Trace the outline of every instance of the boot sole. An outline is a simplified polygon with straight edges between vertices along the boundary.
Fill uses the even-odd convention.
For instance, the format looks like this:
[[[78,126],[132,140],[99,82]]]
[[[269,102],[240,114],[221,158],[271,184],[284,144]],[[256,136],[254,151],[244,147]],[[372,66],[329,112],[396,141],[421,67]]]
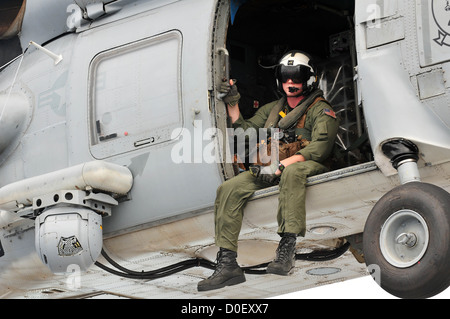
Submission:
[[[232,278],[222,283],[217,285],[207,286],[198,286],[198,291],[206,291],[218,289],[223,288],[227,286],[231,286],[236,285],[242,283],[246,281],[246,279],[244,275],[241,276]]]
[[[275,269],[267,268],[266,271],[268,274],[272,274],[284,276],[288,276],[289,274],[293,273],[294,267],[291,268],[291,269],[287,271],[283,271],[280,269]]]

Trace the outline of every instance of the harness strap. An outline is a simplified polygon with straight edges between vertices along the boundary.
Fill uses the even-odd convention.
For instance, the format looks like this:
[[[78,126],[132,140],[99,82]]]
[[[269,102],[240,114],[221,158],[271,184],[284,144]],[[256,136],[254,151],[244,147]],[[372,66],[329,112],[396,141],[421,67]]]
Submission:
[[[299,120],[307,111],[313,105],[318,102],[317,98],[322,98],[323,94],[322,90],[316,89],[304,100],[300,104],[287,114],[284,118],[280,119],[279,117],[279,113],[285,105],[286,101],[285,97],[279,100],[277,104],[273,107],[265,124],[265,128],[269,128],[278,127],[284,130],[288,129],[296,125]]]

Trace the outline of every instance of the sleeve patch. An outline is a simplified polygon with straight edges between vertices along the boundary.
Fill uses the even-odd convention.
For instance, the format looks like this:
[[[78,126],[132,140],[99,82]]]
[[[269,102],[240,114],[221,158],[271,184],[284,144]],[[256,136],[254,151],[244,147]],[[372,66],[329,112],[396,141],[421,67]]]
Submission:
[[[325,108],[327,109],[323,109],[324,114],[325,114],[335,119],[336,119],[336,115],[334,111],[331,109]]]

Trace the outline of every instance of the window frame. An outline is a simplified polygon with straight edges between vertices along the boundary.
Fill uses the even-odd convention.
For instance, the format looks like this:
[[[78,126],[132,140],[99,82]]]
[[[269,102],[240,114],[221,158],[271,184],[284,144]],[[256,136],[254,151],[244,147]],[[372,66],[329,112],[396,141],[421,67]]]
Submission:
[[[171,136],[174,129],[183,126],[182,84],[182,53],[183,37],[180,30],[170,30],[165,32],[118,46],[113,47],[98,53],[92,58],[89,68],[88,91],[88,117],[89,145],[91,154],[98,159],[102,159],[156,145],[174,140],[176,137]],[[122,132],[105,136],[100,135],[97,125],[98,121],[96,113],[98,105],[96,104],[97,72],[100,64],[104,61],[143,49],[151,48],[153,45],[157,45],[175,39],[178,41],[177,56],[177,86],[178,118],[169,124],[156,126],[142,131],[137,134],[126,135]]]

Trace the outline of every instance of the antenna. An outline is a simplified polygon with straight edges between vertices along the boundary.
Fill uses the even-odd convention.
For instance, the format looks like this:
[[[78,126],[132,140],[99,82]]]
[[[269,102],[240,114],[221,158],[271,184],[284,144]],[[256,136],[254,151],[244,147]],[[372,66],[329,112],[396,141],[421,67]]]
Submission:
[[[53,59],[55,64],[56,65],[63,60],[63,59],[62,55],[57,55],[54,53],[34,42],[35,41],[30,41],[29,44],[34,46],[41,51]]]

